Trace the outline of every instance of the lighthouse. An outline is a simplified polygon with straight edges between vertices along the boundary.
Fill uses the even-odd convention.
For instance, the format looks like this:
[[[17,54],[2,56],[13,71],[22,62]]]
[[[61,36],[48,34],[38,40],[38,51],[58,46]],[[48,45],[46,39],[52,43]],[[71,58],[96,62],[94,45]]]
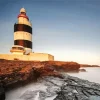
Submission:
[[[32,52],[32,25],[29,20],[28,16],[26,14],[26,10],[23,8],[21,8],[20,11],[20,13],[17,18],[18,18],[17,24],[16,22],[14,25],[14,45],[10,51],[11,53],[16,54],[30,54],[28,53]]]
[[[0,54],[0,58],[2,59],[13,60],[17,60],[32,61],[52,61],[54,60],[54,56],[50,54],[46,53],[42,53],[32,52],[32,25],[30,21],[29,22],[29,17],[27,16],[26,11],[23,7],[22,9],[21,7],[20,12],[17,18],[18,19],[17,23],[14,24],[14,44],[11,48],[10,50],[11,54]]]

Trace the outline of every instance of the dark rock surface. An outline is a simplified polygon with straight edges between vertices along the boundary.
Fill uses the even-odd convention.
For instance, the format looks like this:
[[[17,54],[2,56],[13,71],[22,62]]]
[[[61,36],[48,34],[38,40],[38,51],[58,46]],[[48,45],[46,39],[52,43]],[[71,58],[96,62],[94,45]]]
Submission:
[[[5,92],[3,87],[1,85],[0,87],[0,100],[5,100]]]
[[[99,84],[87,81],[88,80],[84,80],[74,77],[69,76],[63,81],[65,81],[65,85],[62,85],[61,87],[61,91],[58,92],[58,96],[53,100],[97,100],[97,98],[99,98],[98,100],[100,100],[100,86]]]
[[[86,69],[79,69],[80,72],[86,72]]]

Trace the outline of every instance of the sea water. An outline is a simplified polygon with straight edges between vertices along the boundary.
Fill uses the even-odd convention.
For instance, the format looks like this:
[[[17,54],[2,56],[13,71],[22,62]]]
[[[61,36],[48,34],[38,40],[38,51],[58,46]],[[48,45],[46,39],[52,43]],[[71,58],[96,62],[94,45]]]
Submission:
[[[91,82],[100,83],[100,67],[85,67],[80,69],[85,69],[87,71],[85,72],[76,72],[78,73],[72,72],[66,74],[68,74],[72,76],[73,76],[83,79],[91,81]]]

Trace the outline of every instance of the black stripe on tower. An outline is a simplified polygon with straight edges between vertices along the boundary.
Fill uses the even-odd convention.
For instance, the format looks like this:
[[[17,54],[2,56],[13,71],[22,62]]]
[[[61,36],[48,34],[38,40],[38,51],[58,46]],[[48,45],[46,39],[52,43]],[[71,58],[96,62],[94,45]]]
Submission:
[[[30,26],[23,24],[14,24],[14,32],[18,31],[22,31],[31,33],[32,35],[32,28]]]
[[[14,40],[14,45],[18,45],[28,48],[32,49],[32,42],[27,40]]]

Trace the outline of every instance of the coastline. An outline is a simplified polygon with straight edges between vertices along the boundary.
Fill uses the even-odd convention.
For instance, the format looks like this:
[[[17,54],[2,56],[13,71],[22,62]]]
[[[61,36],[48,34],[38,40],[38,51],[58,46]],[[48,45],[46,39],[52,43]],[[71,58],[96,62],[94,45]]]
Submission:
[[[60,72],[75,71],[79,71],[80,65],[78,63],[74,62],[61,62],[55,61],[51,62],[53,61],[38,62],[28,61],[30,62],[26,61],[27,62],[19,61],[12,61],[2,60],[4,61],[0,61],[1,67],[0,71],[2,72],[3,70],[3,73],[0,73],[0,82],[2,89],[3,87],[3,93],[0,88],[0,92],[1,90],[0,95],[0,100],[5,100],[5,97],[4,90],[7,91],[8,91],[16,87],[20,87],[24,85],[28,85],[26,84],[33,82],[37,82],[39,80],[47,78],[50,79],[50,78],[55,79],[53,80],[59,79],[58,82],[59,84],[59,80],[62,80],[63,83],[67,84],[71,83],[68,86],[69,89],[71,84],[72,88],[71,89],[72,91],[75,87],[78,88],[78,86],[75,86],[75,85],[76,84],[81,85],[81,91],[82,89],[87,93],[86,90],[86,86],[85,88],[83,82],[85,82],[85,85],[91,86],[93,83],[95,86],[95,88],[93,87],[94,88],[88,87],[92,89],[93,92],[96,88],[98,89],[98,86],[100,89],[100,85],[95,83],[84,80],[83,80],[67,75],[67,77],[59,73]],[[62,99],[58,99],[59,97],[59,93],[64,90],[59,89],[62,90],[58,92],[56,92],[57,97],[57,100],[61,100]],[[99,95],[100,91],[98,90],[95,90],[98,92],[94,93],[94,94],[100,96],[100,95]],[[90,97],[92,92],[88,93]],[[60,88],[62,88],[64,84],[59,87]],[[63,95],[60,94],[62,98],[63,98]],[[66,95],[69,93],[65,93]],[[50,81],[52,80],[47,81],[50,82]],[[75,84],[73,85],[74,82]],[[41,98],[40,100],[42,100]],[[71,98],[70,100],[72,100]],[[76,81],[77,80],[79,81]]]
[[[13,89],[12,92],[10,90],[10,95],[7,97],[10,98],[5,100],[24,100],[22,99],[28,100],[26,99],[31,100],[99,100],[100,98],[100,84],[94,83],[95,82],[90,82],[87,80],[80,79],[76,77],[74,77],[67,75],[62,74],[61,76],[63,77],[46,76],[42,77],[36,82],[31,83],[31,87],[30,88],[28,84],[29,89],[27,89],[21,90],[23,89],[17,88],[18,91],[20,89],[20,96],[19,94],[18,96],[19,92],[14,91],[16,92],[13,94]],[[16,95],[16,96],[11,97],[13,96],[11,95]],[[24,89],[24,86],[23,87]]]

